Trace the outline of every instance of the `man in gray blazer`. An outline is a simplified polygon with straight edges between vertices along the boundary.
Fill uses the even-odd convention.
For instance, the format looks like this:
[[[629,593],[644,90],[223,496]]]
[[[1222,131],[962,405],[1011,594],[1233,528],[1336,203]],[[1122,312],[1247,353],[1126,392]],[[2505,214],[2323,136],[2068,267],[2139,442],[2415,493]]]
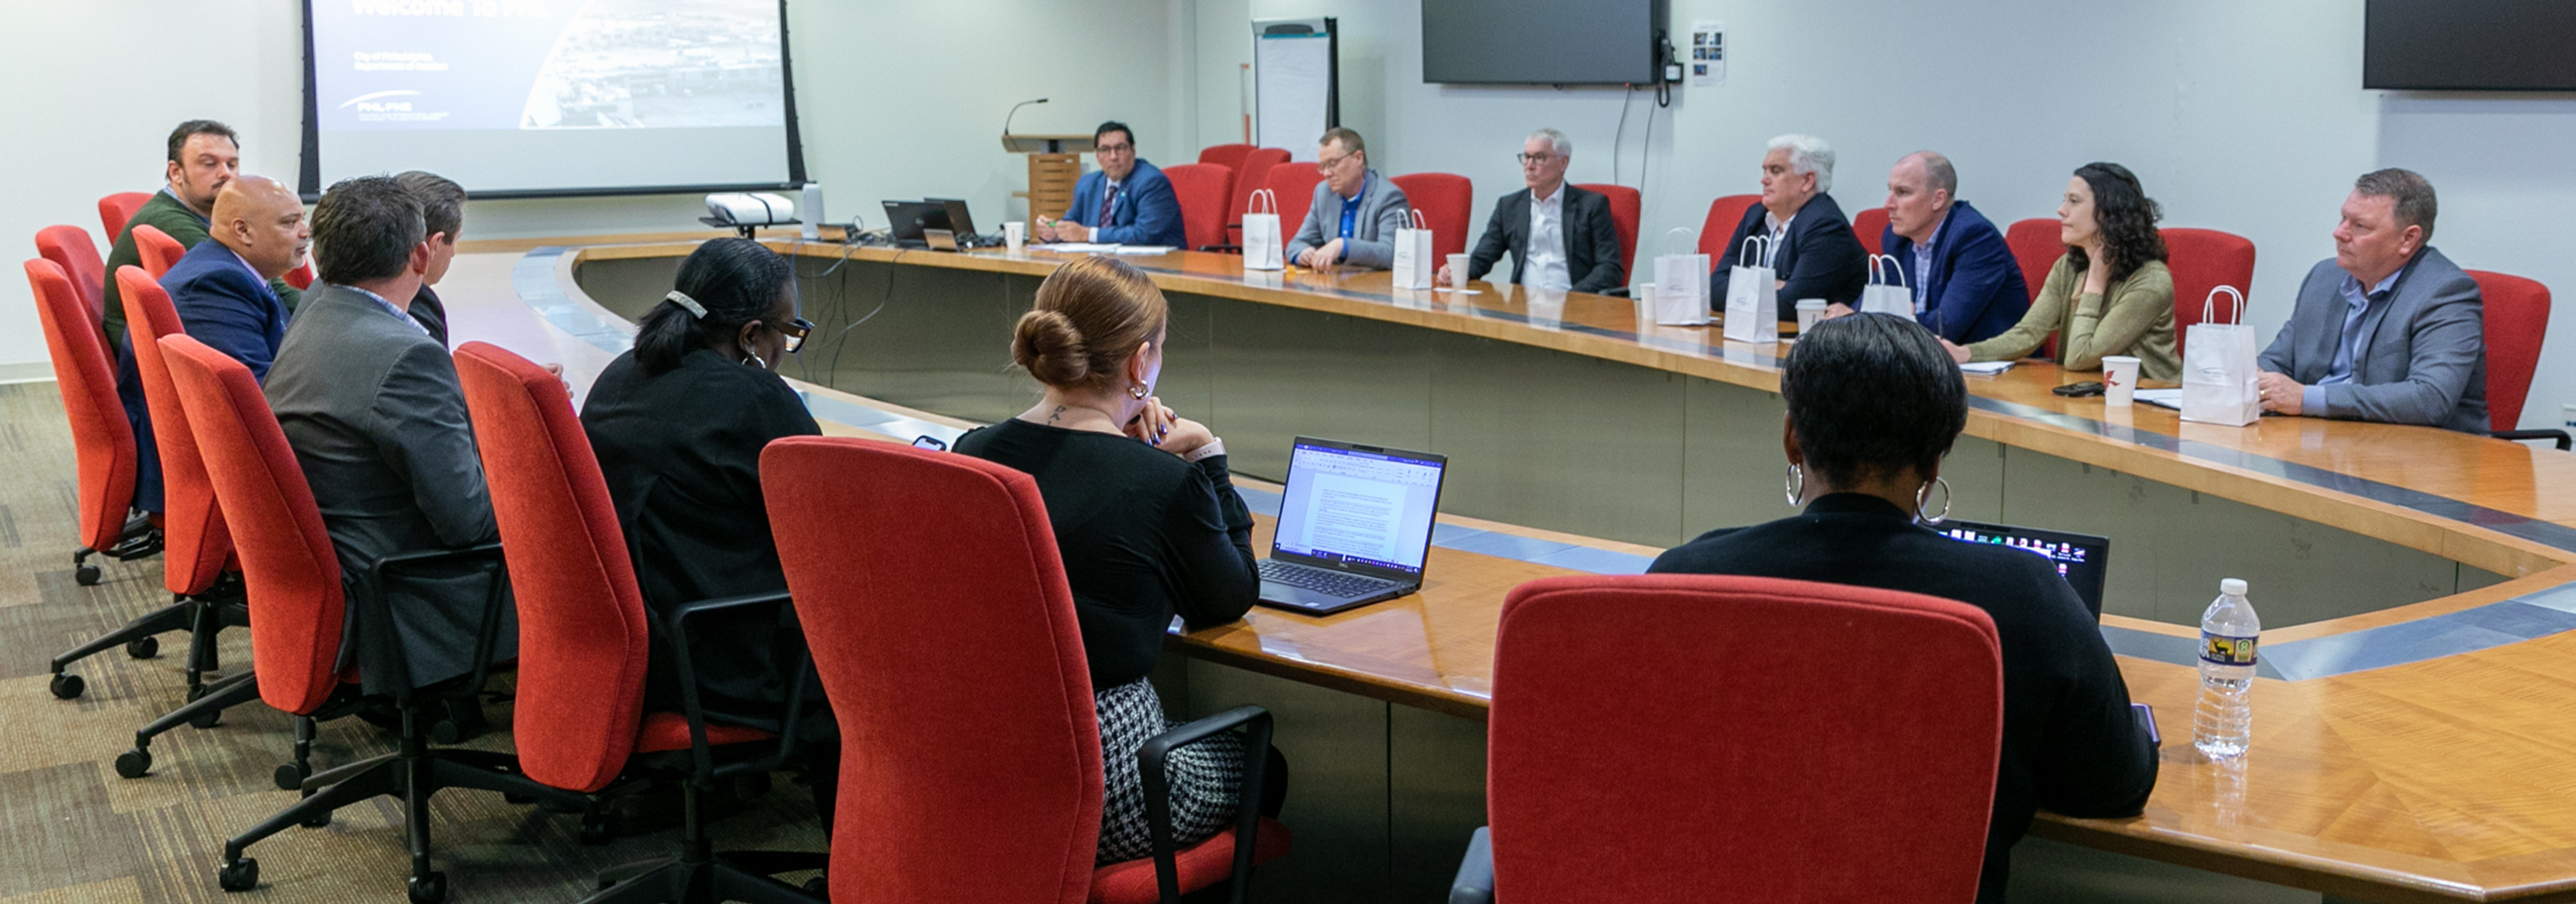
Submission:
[[[340,181],[320,199],[311,221],[319,283],[295,313],[263,387],[304,472],[338,555],[350,600],[339,665],[360,664],[368,693],[388,690],[405,677],[416,687],[469,673],[497,568],[459,565],[379,587],[368,586],[374,564],[387,556],[458,549],[498,541],[495,521],[454,365],[446,349],[406,312],[432,265],[421,201],[392,178],[375,176]],[[360,602],[379,594],[393,616],[396,644],[379,646]],[[506,595],[495,659],[515,655],[515,632]],[[397,652],[408,667],[408,676],[392,669]]]
[[[2466,432],[2488,431],[2482,301],[2477,283],[2429,244],[2437,211],[2434,189],[2415,172],[2391,168],[2362,175],[2341,209],[2334,259],[2318,263],[2301,285],[2293,315],[2259,359],[2261,402],[2265,412],[2435,426]]]
[[[1363,138],[1351,129],[1335,127],[1321,138],[1317,166],[1326,178],[1316,186],[1305,222],[1285,250],[1290,261],[1313,270],[1342,265],[1376,269],[1392,267],[1394,231],[1408,225],[1409,203],[1401,189],[1368,167]]]

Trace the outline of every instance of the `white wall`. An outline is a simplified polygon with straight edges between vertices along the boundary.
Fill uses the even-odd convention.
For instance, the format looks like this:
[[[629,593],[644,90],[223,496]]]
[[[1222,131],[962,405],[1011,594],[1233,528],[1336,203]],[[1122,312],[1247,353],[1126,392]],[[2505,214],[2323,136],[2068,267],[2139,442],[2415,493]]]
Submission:
[[[1841,152],[1834,195],[1847,212],[1882,203],[1885,168],[1908,151],[1930,147],[1950,155],[1961,170],[1962,194],[1999,223],[2049,214],[2072,168],[2097,159],[2131,167],[2167,211],[2166,225],[2214,227],[2250,237],[2259,248],[2250,319],[2268,335],[2286,319],[2300,278],[2332,249],[2329,233],[2353,177],[2383,165],[2424,172],[2443,200],[2435,244],[2461,265],[2534,277],[2563,293],[2576,292],[2576,261],[2550,224],[2576,205],[2576,173],[2564,149],[2576,144],[2576,100],[2567,95],[2411,94],[2360,89],[2361,3],[2345,0],[2134,4],[1993,0],[1959,3],[1829,0],[1794,4],[1672,0],[1672,29],[1683,38],[1694,19],[1724,20],[1732,53],[1724,86],[1677,88],[1671,108],[1656,111],[1651,146],[1644,137],[1645,94],[1633,101],[1617,181],[1639,186],[1639,156],[1648,156],[1642,255],[1666,229],[1699,226],[1712,197],[1754,192],[1763,140],[1791,130],[1823,135]],[[1520,184],[1511,156],[1531,128],[1554,125],[1576,140],[1575,181],[1613,181],[1612,148],[1623,98],[1620,89],[1497,88],[1423,84],[1419,0],[1197,0],[1194,29],[1198,128],[1214,142],[1239,133],[1235,66],[1250,59],[1249,19],[1332,15],[1340,20],[1343,122],[1367,136],[1373,164],[1390,173],[1445,170],[1473,178],[1480,209]],[[2576,397],[2576,297],[2562,297],[2523,422],[2554,426],[2560,405]]]

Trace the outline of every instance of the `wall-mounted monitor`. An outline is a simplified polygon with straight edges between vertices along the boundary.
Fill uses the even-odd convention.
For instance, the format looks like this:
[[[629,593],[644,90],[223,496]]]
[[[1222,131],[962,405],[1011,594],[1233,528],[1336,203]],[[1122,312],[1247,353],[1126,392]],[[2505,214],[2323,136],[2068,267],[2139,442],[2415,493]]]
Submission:
[[[2364,88],[2379,89],[2511,91],[2576,91],[2576,3],[2565,0],[2367,0],[2365,8]]]
[[[1667,0],[1422,0],[1423,81],[1427,83],[1582,85],[1654,84],[1659,76],[1658,46],[1668,19]]]

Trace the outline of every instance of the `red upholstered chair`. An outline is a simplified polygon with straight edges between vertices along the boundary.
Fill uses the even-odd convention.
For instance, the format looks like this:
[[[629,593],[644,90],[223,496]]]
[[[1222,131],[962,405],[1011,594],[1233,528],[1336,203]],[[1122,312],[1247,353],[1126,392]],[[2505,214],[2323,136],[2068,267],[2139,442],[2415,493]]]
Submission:
[[[1637,281],[1635,264],[1641,216],[1641,195],[1638,189],[1616,184],[1578,184],[1578,187],[1605,195],[1607,199],[1619,238],[1624,273],[1629,274],[1628,282],[1633,283]]]
[[[1884,207],[1871,207],[1860,210],[1853,214],[1851,222],[1855,234],[1863,248],[1872,255],[1888,253],[1882,248],[1882,239],[1889,222],[1889,217]]]
[[[2031,300],[2036,300],[2050,271],[2068,249],[2061,239],[2061,223],[2054,218],[2032,218],[2014,222],[2008,227],[2006,237],[2007,244],[2024,276]],[[2047,357],[2055,358],[2059,334],[2052,330],[2042,350]]]
[[[160,533],[131,510],[137,466],[136,440],[118,397],[108,357],[100,350],[104,339],[64,269],[49,260],[34,259],[25,264],[74,443],[80,545],[73,554],[76,584],[98,584],[102,571],[86,559],[98,553],[120,561],[150,555],[162,549]],[[186,618],[167,616],[167,610],[146,616],[54,660],[49,690],[60,699],[81,696],[86,682],[64,670],[73,661],[112,646],[125,645],[138,658],[153,655],[140,644],[161,632],[188,629]]]
[[[1403,190],[1411,207],[1422,212],[1426,223],[1434,232],[1434,262],[1445,262],[1449,254],[1465,253],[1472,221],[1473,195],[1472,181],[1465,176],[1443,173],[1415,173],[1391,177],[1390,181]]]
[[[1239,171],[1248,155],[1257,149],[1256,145],[1236,143],[1211,145],[1202,149],[1196,161],[1202,164],[1217,164]]]
[[[160,279],[188,250],[176,240],[157,228],[146,224],[138,224],[133,231],[140,264],[153,279]]]
[[[247,847],[293,826],[324,826],[338,808],[389,795],[403,801],[413,871],[407,888],[414,904],[433,904],[445,897],[445,875],[430,868],[429,798],[440,789],[463,787],[548,799],[579,808],[586,801],[520,775],[515,757],[483,751],[428,747],[426,726],[434,709],[481,688],[486,662],[466,678],[418,689],[394,679],[390,695],[362,696],[357,669],[335,670],[348,604],[366,607],[369,630],[392,631],[390,610],[381,596],[344,597],[340,562],[293,450],[248,368],[184,334],[159,339],[174,386],[213,483],[244,572],[252,613],[254,671],[210,685],[209,697],[235,682],[252,685],[268,705],[297,716],[296,762],[279,768],[281,780],[301,774],[302,800],[226,842],[217,881],[228,892],[257,886],[259,862],[243,855]],[[389,701],[401,723],[398,751],[314,774],[306,771],[316,722]],[[404,581],[422,566],[498,565],[498,544],[473,549],[400,554],[374,563],[366,587]],[[492,625],[507,597],[495,579],[483,622]]]
[[[683,851],[676,858],[620,869],[623,880],[590,902],[714,902],[720,900],[805,904],[803,893],[765,874],[824,866],[824,854],[760,854],[757,869],[713,853],[698,816],[700,789],[740,775],[765,774],[781,766],[789,746],[770,732],[708,723],[696,712],[645,712],[642,707],[652,616],[642,598],[620,522],[595,454],[560,378],[530,361],[486,342],[468,342],[454,353],[504,545],[513,550],[511,576],[521,629],[513,740],[527,777],[578,795],[599,792],[621,779],[676,772],[685,795]],[[689,618],[706,612],[786,605],[783,593],[702,601],[683,607],[661,634],[687,642]],[[606,822],[594,811],[583,824],[585,838],[606,840]],[[680,657],[684,684],[694,688],[685,652]],[[791,691],[789,712],[800,709],[802,686]],[[689,710],[697,709],[694,693],[683,695]]]
[[[102,258],[88,233],[78,226],[56,225],[39,230],[35,239],[39,256],[60,266],[70,278],[95,323],[103,322],[105,272]]]
[[[1289,162],[1290,153],[1286,150],[1274,148],[1257,148],[1247,154],[1236,172],[1226,224],[1229,242],[1239,245],[1241,217],[1250,206],[1252,193],[1267,187],[1267,176],[1272,167]]]
[[[1186,250],[1225,245],[1225,206],[1233,181],[1233,171],[1222,164],[1179,164],[1162,170],[1171,183],[1185,223]]]
[[[308,259],[305,263],[290,271],[284,277],[285,281],[292,287],[300,291],[309,288],[317,278],[313,263]]]
[[[2509,439],[2553,439],[2561,451],[2576,446],[2576,437],[2561,429],[2517,430],[2546,333],[2551,305],[2551,294],[2545,285],[2527,278],[2487,271],[2471,270],[2467,272],[2478,285],[2483,302],[2483,327],[2487,357],[2485,390],[2493,436]]]
[[[1034,480],[1020,472],[970,457],[851,438],[789,437],[767,447],[760,468],[774,533],[826,693],[839,717],[845,745],[830,884],[838,902],[1168,902],[1231,877],[1233,900],[1240,901],[1252,867],[1284,853],[1290,843],[1284,827],[1256,814],[1270,724],[1266,711],[1243,707],[1166,732],[1140,751],[1148,801],[1164,801],[1162,751],[1239,725],[1250,731],[1241,817],[1234,829],[1174,852],[1166,830],[1157,830],[1154,858],[1094,867],[1103,800],[1101,746],[1085,656],[1056,542]]]
[[[2189,327],[2202,321],[2202,314],[2208,294],[2217,286],[2232,286],[2249,296],[2255,263],[2255,247],[2249,239],[2221,231],[2195,228],[2162,228],[2161,233],[2167,246],[2169,267],[2174,286],[2176,354],[2182,354]],[[2218,314],[2226,317],[2229,305],[2222,302]]]
[[[102,197],[98,202],[98,210],[107,239],[111,244],[123,236],[128,222],[151,197],[151,193],[141,192],[121,192]]]
[[[1758,194],[1722,196],[1713,200],[1700,231],[1698,243],[1699,253],[1711,255],[1713,266],[1727,266],[1736,250],[1723,247],[1749,208],[1756,206],[1761,201]]]
[[[1478,831],[1451,899],[1568,902],[1684,901],[1969,901],[1976,895],[1997,773],[2003,715],[2002,674],[1997,634],[1985,611],[1961,603],[1901,592],[1773,579],[1691,575],[1546,578],[1516,587],[1504,602],[1496,643],[1488,737],[1488,829]],[[1834,665],[1823,670],[1784,663],[1783,637],[1799,650],[1832,650]],[[1632,630],[1638,623],[1657,626],[1649,638]]]
[[[1288,162],[1272,166],[1265,179],[1265,187],[1276,195],[1283,244],[1293,241],[1302,228],[1304,221],[1312,206],[1314,187],[1325,179],[1314,166],[1297,162]]]

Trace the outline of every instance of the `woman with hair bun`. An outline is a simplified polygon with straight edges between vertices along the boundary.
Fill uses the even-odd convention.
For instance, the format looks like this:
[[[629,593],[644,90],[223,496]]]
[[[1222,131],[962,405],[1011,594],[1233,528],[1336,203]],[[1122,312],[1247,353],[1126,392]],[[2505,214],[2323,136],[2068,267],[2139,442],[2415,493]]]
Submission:
[[[1224,444],[1198,422],[1177,417],[1152,394],[1164,357],[1169,312],[1160,290],[1140,271],[1111,257],[1086,257],[1061,266],[1039,286],[1034,307],[1017,322],[1012,358],[1043,385],[1043,400],[1013,419],[973,431],[958,439],[954,450],[1026,472],[1036,480],[1054,529],[1082,633],[1097,708],[1106,785],[1097,860],[1104,863],[1143,858],[1151,851],[1135,750],[1171,725],[1148,677],[1156,663],[1167,628],[1176,614],[1194,629],[1235,621],[1256,601],[1259,591],[1248,510],[1229,480]],[[1172,752],[1170,803],[1177,843],[1185,845],[1213,836],[1234,818],[1245,752],[1230,732]],[[1274,758],[1269,775],[1285,772]]]
[[[2119,164],[2096,162],[2075,170],[2058,213],[2066,253],[2050,270],[2033,305],[2014,327],[1989,339],[1964,346],[1942,341],[1955,362],[2014,360],[2039,350],[2051,333],[2059,334],[2058,362],[2068,371],[2100,371],[2104,356],[2127,355],[2139,358],[2142,379],[2178,380],[2181,366],[2175,349],[2174,290],[2164,242],[2154,223],[2161,217],[2158,205],[2145,195],[2137,177]]]

